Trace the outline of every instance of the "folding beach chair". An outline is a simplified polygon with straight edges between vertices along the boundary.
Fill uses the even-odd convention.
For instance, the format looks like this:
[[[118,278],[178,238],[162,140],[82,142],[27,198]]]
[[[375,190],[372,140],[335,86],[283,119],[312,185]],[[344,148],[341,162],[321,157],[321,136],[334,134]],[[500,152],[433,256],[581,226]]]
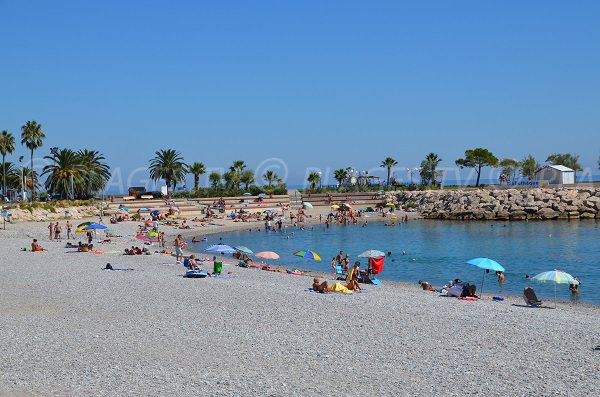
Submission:
[[[531,287],[526,287],[524,290],[524,299],[527,305],[529,306],[538,307],[542,305],[542,301],[538,299],[534,291]]]
[[[337,264],[335,267],[334,279],[337,280],[345,280],[347,277],[347,271],[343,269],[341,265]]]

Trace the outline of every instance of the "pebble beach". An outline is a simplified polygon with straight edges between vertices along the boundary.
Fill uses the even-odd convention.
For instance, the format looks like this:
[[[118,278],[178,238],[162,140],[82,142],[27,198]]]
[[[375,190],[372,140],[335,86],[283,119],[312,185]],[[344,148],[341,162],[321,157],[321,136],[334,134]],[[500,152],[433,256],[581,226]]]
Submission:
[[[0,395],[15,396],[230,396],[391,395],[579,396],[600,394],[600,352],[593,349],[600,344],[600,307],[560,303],[540,308],[524,307],[522,299],[511,297],[502,302],[485,299],[474,302],[441,297],[418,286],[385,281],[383,287],[367,286],[364,292],[347,295],[333,293],[321,294],[308,291],[313,277],[238,268],[232,258],[226,258],[222,276],[199,279],[184,279],[184,268],[168,255],[123,256],[118,252],[132,244],[132,238],[114,239],[112,244],[101,247],[103,254],[73,252],[61,243],[48,241],[46,224],[31,222],[11,225],[0,236]],[[48,252],[22,252],[35,236]],[[116,225],[126,235],[133,235],[134,222]],[[106,264],[132,270],[110,271],[102,270]]]

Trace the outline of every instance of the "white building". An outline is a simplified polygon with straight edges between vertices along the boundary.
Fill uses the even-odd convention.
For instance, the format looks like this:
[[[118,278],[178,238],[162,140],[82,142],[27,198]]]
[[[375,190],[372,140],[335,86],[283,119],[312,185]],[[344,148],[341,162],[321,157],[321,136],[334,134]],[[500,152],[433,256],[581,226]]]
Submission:
[[[544,181],[549,184],[564,185],[571,185],[575,183],[575,171],[569,168],[562,165],[548,165],[543,167],[536,172],[536,179],[540,181],[540,182]]]

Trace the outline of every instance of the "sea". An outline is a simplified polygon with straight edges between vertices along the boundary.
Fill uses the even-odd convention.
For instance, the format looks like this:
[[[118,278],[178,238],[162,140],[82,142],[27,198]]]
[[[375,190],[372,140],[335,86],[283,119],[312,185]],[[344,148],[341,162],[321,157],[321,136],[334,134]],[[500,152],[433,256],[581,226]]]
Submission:
[[[556,291],[558,300],[600,305],[600,222],[596,220],[515,222],[465,222],[422,220],[413,220],[394,226],[385,226],[383,222],[370,222],[367,228],[359,225],[334,225],[327,227],[322,223],[302,229],[290,227],[279,232],[266,232],[259,222],[245,230],[208,236],[208,241],[199,243],[189,243],[190,248],[201,254],[209,245],[220,243],[236,246],[243,245],[255,252],[264,251],[274,251],[280,255],[280,259],[263,262],[299,269],[329,272],[331,259],[340,251],[350,254],[352,263],[358,259],[366,266],[366,260],[357,257],[367,249],[375,249],[386,253],[384,271],[378,276],[385,285],[385,280],[394,280],[411,283],[427,280],[437,288],[457,278],[477,286],[477,290],[496,295],[522,295],[524,287],[532,286],[541,299],[554,300],[555,285],[538,283],[526,278],[545,271],[557,269],[564,270],[577,277],[581,282],[579,296],[572,296],[567,285],[557,284]],[[478,257],[487,257],[495,260],[506,269],[504,285],[499,283],[495,274],[469,265],[465,261]],[[310,250],[316,252],[323,260],[317,261],[292,255],[299,250]]]

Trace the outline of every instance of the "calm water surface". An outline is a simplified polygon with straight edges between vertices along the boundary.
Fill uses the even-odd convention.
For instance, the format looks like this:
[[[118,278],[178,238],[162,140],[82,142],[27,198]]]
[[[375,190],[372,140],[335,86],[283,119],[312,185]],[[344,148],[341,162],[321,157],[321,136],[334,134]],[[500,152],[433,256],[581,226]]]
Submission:
[[[392,228],[379,223],[372,222],[367,229],[352,225],[326,228],[322,225],[316,225],[313,230],[288,229],[287,233],[267,233],[248,230],[210,236],[208,242],[189,245],[201,253],[209,244],[219,243],[219,237],[223,237],[223,243],[231,245],[244,245],[255,251],[276,251],[282,258],[271,263],[312,270],[329,271],[331,258],[340,250],[350,254],[353,261],[357,259],[357,255],[368,249],[376,249],[393,254],[386,259],[384,271],[379,278],[411,282],[427,280],[437,287],[456,277],[475,284],[480,291],[484,271],[466,264],[466,260],[476,257],[491,257],[506,268],[506,280],[503,286],[499,285],[493,271],[485,276],[483,290],[488,293],[521,295],[524,287],[531,284],[541,298],[554,298],[554,284],[540,284],[526,281],[525,274],[532,276],[543,271],[561,268],[582,280],[578,302],[600,305],[600,223],[596,221],[574,221],[495,223],[432,221],[410,221]],[[291,254],[298,249],[311,249],[322,257],[321,263],[296,257]],[[558,285],[558,299],[573,300],[566,285]]]

